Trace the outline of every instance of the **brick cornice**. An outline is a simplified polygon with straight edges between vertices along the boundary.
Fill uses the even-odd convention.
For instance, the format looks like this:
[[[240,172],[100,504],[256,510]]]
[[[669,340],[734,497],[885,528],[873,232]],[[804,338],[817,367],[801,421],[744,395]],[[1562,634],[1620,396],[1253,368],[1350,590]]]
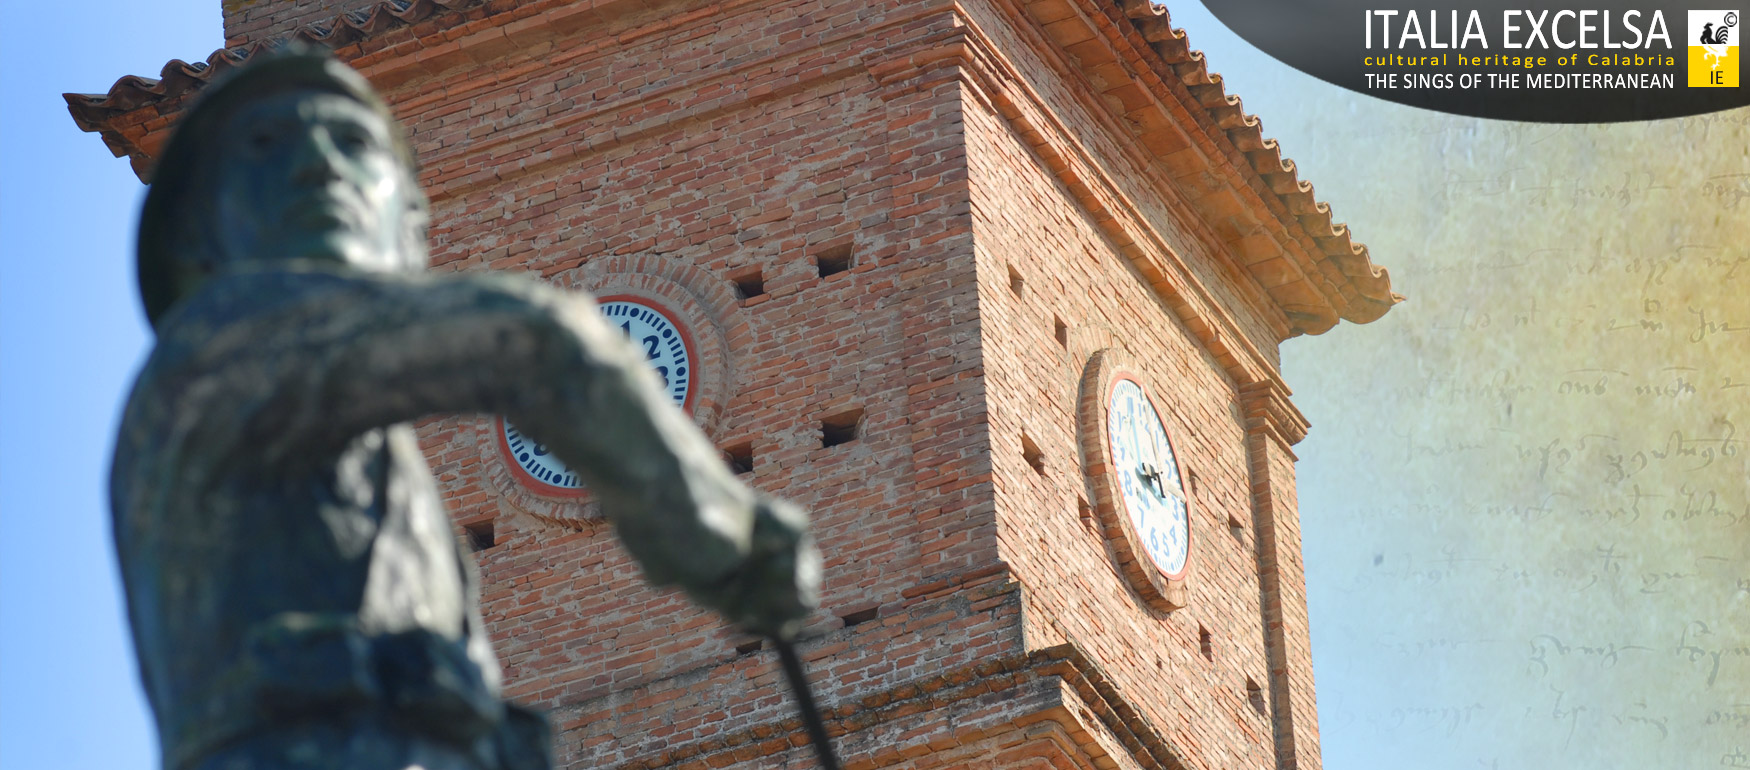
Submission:
[[[1261,137],[1258,119],[1244,114],[1238,99],[1225,94],[1219,76],[1209,73],[1199,53],[1188,51],[1183,32],[1171,28],[1163,9],[1142,0],[1052,0],[1054,8],[1069,7],[1075,18],[1062,20],[1091,29],[1097,37],[1069,47],[1071,57],[1096,51],[1098,61],[1083,63],[1117,84],[1100,93],[1135,126],[1135,140],[1156,152],[1182,183],[1210,187],[1192,202],[1220,216],[1237,198],[1262,216],[1234,220],[1223,238],[1288,316],[1291,334],[1324,332],[1341,317],[1358,322],[1374,320],[1400,298],[1390,291],[1389,275],[1369,261],[1366,248],[1351,242],[1346,226],[1331,223],[1329,207],[1315,200],[1273,141]],[[641,27],[643,31],[619,30],[614,37],[623,42],[662,32],[752,0],[729,0],[693,7],[675,5],[657,14],[649,3],[630,0],[405,0],[383,3],[298,29],[291,38],[334,48],[385,89],[417,77],[435,77],[460,65],[500,60],[513,52],[552,51],[553,40],[590,26]],[[219,73],[236,66],[269,43],[256,42],[247,47],[216,51],[203,63],[169,62],[158,80],[124,76],[104,95],[66,94],[69,109],[80,128],[100,133],[114,155],[128,156],[142,180],[149,176],[151,159],[187,98]],[[1199,127],[1188,134],[1196,147],[1185,146],[1174,125]],[[921,6],[918,13],[932,13],[948,7],[946,1]],[[1211,182],[1211,166],[1225,182]],[[1014,0],[1032,6],[1040,0]]]
[[[1325,332],[1340,317],[1361,323],[1376,319],[1398,300],[1385,270],[1372,264],[1365,246],[1352,242],[1346,226],[1332,222],[1328,205],[1317,201],[1273,140],[1262,138],[1258,119],[1245,114],[1238,98],[1225,94],[1220,77],[1209,72],[1200,54],[1189,50],[1183,31],[1172,29],[1164,9],[1144,0],[1050,0],[1053,9],[1069,8],[1074,19],[1059,19],[1094,31],[1098,37],[1069,47],[1100,54],[1089,67],[1117,83],[1103,92],[1136,127],[1136,140],[1155,152],[1181,182],[1195,186],[1213,179],[1207,169],[1214,165],[1223,179],[1194,200],[1219,212],[1236,197],[1262,217],[1238,222],[1226,238],[1291,319],[1293,334]],[[651,35],[750,0],[728,0],[687,8],[676,4],[659,13],[643,0],[393,0],[298,29],[290,38],[333,48],[384,88],[412,78],[437,75],[462,63],[495,61],[513,52],[528,53],[587,26],[643,25]],[[201,63],[169,62],[156,80],[126,75],[105,94],[65,94],[71,114],[82,130],[100,133],[114,155],[128,157],[143,180],[168,127],[193,91],[270,43],[259,40],[246,47],[218,50]],[[1173,126],[1195,126],[1189,147]],[[920,11],[936,12],[944,6],[933,2]],[[637,33],[619,33],[621,40],[636,39]],[[1042,0],[1015,0],[1034,7]]]
[[[1288,389],[1269,382],[1257,382],[1241,386],[1241,404],[1247,427],[1248,433],[1264,433],[1280,444],[1285,451],[1305,438],[1310,426],[1309,420],[1290,402]]]
[[[1201,54],[1189,50],[1184,33],[1171,27],[1163,9],[1141,0],[991,0],[1010,8],[1018,6],[1075,66],[1105,112],[1126,129],[1118,135],[1143,148],[1208,222],[1216,226],[1228,251],[1286,313],[1291,324],[1290,335],[1323,333],[1341,319],[1362,323],[1376,319],[1402,298],[1391,292],[1388,273],[1371,262],[1365,247],[1351,241],[1346,226],[1332,223],[1329,206],[1314,199],[1311,185],[1297,178],[1294,163],[1283,158],[1275,141],[1262,137],[1259,119],[1245,114],[1238,98],[1225,93],[1220,76],[1209,72]]]
[[[1274,362],[1246,338],[1237,320],[1220,303],[1112,177],[1093,161],[1093,151],[1052,115],[1043,98],[1031,89],[1013,64],[1000,54],[976,21],[962,14],[966,53],[954,59],[967,65],[977,97],[994,113],[1006,119],[1042,158],[1045,166],[1071,192],[1110,239],[1220,363],[1235,383],[1272,382],[1287,391]],[[1290,336],[1286,316],[1253,289],[1250,297],[1282,337]],[[1211,237],[1199,216],[1186,211],[1183,222]],[[1242,278],[1234,282],[1244,292],[1250,282]],[[1169,202],[1182,206],[1169,191]]]
[[[1166,175],[1158,173],[1154,148],[1133,130],[1134,114],[1120,113],[1065,53],[1059,51],[1043,33],[1027,28],[1031,22],[1020,4],[1028,0],[989,0],[1024,27],[1018,31],[1031,36],[1039,54],[1049,59],[1060,74],[1081,85],[1079,105],[1101,124],[1136,170],[1148,175],[1153,191],[1182,224],[1213,253],[1224,254],[1229,248],[1211,227],[1208,218]],[[1165,253],[1160,258],[1183,270],[1186,266],[1137,206],[1093,159],[1097,157],[1087,143],[1057,120],[1051,120],[1059,141],[1073,145],[1087,172],[1099,175],[1107,194],[1122,202],[1125,213],[1131,217],[1130,227],[1149,230]],[[1287,315],[1248,275],[1237,262],[1229,261],[1217,265],[1247,302],[1262,313],[1271,327],[1281,338],[1293,334]],[[1017,68],[999,55],[1009,79],[1022,85],[1033,106],[1050,119],[1052,114],[1042,98],[1030,88],[1026,88]],[[1189,123],[1193,117],[1181,112],[1173,115]],[[1133,68],[1123,70],[1126,77],[1138,77]],[[1165,115],[1163,104],[1154,106]],[[995,50],[985,38],[987,50]]]
[[[1097,660],[1073,640],[1048,647],[994,655],[871,691],[820,703],[827,731],[840,749],[846,770],[872,770],[940,749],[945,739],[964,744],[1000,730],[1046,721],[1059,723],[1081,751],[1098,759],[1120,750],[1145,769],[1185,770],[1184,753],[1127,697]],[[798,716],[749,723],[700,740],[667,745],[613,765],[617,770],[717,767],[785,754],[805,744],[806,734]],[[919,617],[1000,615],[1017,619],[1024,589],[1002,561],[948,575],[903,592],[902,611]],[[554,707],[555,723],[563,723],[595,701],[633,702],[643,692],[671,678],[697,679],[701,671],[673,672],[660,679],[616,687],[612,694],[598,693]],[[805,660],[814,652],[877,641],[856,627],[834,630],[799,644]],[[952,736],[938,730],[916,731],[910,719],[943,718]],[[812,674],[816,687],[828,693],[836,686],[823,671]],[[784,714],[794,714],[788,691],[782,693]],[[749,658],[742,658],[723,665],[747,667]]]
[[[368,35],[340,22],[301,29],[290,40],[333,46],[335,54],[366,76],[403,114],[415,114],[435,105],[466,101],[484,90],[601,55],[606,46],[625,46],[690,23],[745,7],[762,0],[723,0],[652,18],[644,13],[608,22],[612,7],[632,0],[545,0],[505,9],[479,0],[423,0],[412,7],[433,9],[393,24],[402,14],[373,13],[370,18],[392,20],[370,25]],[[920,6],[814,45],[782,48],[734,67],[707,70],[701,77],[490,135],[458,152],[426,153],[421,159],[428,194],[435,203],[482,183],[543,168],[645,136],[683,121],[699,121],[749,104],[760,103],[866,71],[880,79],[909,76],[943,53],[941,34],[898,43],[898,55],[871,61],[848,53],[856,41],[911,25],[919,19],[948,11],[945,3]],[[128,156],[138,177],[149,183],[152,165],[174,122],[201,89],[270,44],[260,43],[213,53],[205,63],[169,62],[158,81],[130,76],[118,80],[107,95],[65,94],[71,114],[82,130],[99,133],[116,157]],[[538,135],[553,134],[668,98],[675,99],[725,84],[725,96],[709,104],[622,126],[603,136],[584,136],[543,158],[455,180],[444,169],[462,165],[464,158],[490,158],[493,150]],[[587,45],[567,45],[555,51],[555,41],[575,34],[593,22],[612,31]],[[798,70],[806,60],[809,76],[784,82],[749,76]],[[488,62],[494,66],[487,77],[453,78],[456,70]],[[402,95],[397,89],[424,77],[429,83]]]
[[[1190,50],[1184,30],[1173,29],[1165,7],[1145,0],[1065,0],[1076,5],[1116,53],[1132,64],[1133,83],[1152,92],[1158,100],[1202,130],[1197,138],[1201,163],[1214,163],[1225,178],[1224,186],[1259,214],[1256,223],[1268,230],[1286,265],[1267,260],[1247,265],[1262,280],[1274,280],[1285,271],[1300,279],[1271,287],[1271,292],[1296,318],[1296,333],[1318,334],[1329,329],[1339,318],[1360,324],[1376,320],[1403,298],[1392,291],[1387,270],[1372,263],[1367,247],[1352,241],[1347,226],[1333,222],[1329,205],[1315,199],[1312,184],[1298,178],[1295,163],[1284,157],[1276,141],[1262,136],[1260,119],[1245,113],[1240,98],[1226,93],[1221,76],[1211,72],[1201,53]],[[1114,97],[1128,104],[1137,100]]]
[[[1110,753],[1100,739],[1115,744],[1140,766],[1152,770],[1185,770],[1186,764],[1167,739],[1124,698],[1098,664],[1073,642],[1032,652],[991,659],[904,684],[823,709],[829,734],[837,744],[921,714],[949,713],[959,707],[1028,700],[1038,707],[1020,711],[1005,708],[1003,718],[990,723],[962,726],[951,736],[932,734],[913,744],[882,743],[877,751],[841,758],[845,770],[872,770],[937,750],[943,739],[965,744],[994,731],[997,726],[1020,726],[1042,721],[1058,722],[1082,753],[1097,757]],[[666,748],[652,755],[616,765],[616,770],[715,767],[785,754],[807,741],[799,717],[751,726],[699,742]],[[1089,734],[1090,727],[1102,735]]]

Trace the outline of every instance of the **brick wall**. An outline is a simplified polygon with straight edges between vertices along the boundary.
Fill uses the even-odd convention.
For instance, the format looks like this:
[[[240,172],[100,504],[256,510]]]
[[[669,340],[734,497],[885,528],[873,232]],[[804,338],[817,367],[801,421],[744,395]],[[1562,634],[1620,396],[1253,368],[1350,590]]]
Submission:
[[[729,377],[710,436],[721,445],[751,441],[754,462],[747,482],[807,506],[827,559],[823,606],[803,645],[829,704],[843,704],[1021,652],[1017,604],[1011,591],[980,604],[966,585],[1004,585],[988,492],[989,465],[969,202],[961,124],[966,97],[951,74],[903,69],[878,76],[870,65],[899,58],[953,27],[943,8],[797,3],[733,3],[701,13],[680,4],[607,27],[589,25],[483,70],[464,64],[429,79],[411,80],[387,94],[407,123],[434,206],[433,263],[437,270],[507,269],[531,272],[559,285],[593,289],[638,275],[659,275],[700,310],[689,322],[722,334]],[[651,590],[590,507],[506,488],[491,418],[457,417],[423,425],[424,445],[460,522],[491,522],[496,544],[478,554],[485,587],[484,609],[514,697],[553,711],[562,763],[637,766],[717,753],[744,726],[780,723],[794,714],[769,652],[759,652],[674,592]],[[820,420],[851,408],[863,410],[859,439],[823,449]],[[814,259],[825,248],[852,249],[853,269],[821,278]],[[876,729],[846,737],[846,754],[864,756],[893,745]],[[758,269],[766,293],[738,299],[730,279]],[[872,608],[877,618],[849,628],[838,616]]]
[[[1068,639],[1086,647],[1184,752],[1193,768],[1271,765],[1270,726],[1247,702],[1246,677],[1263,682],[1267,669],[1251,534],[1229,535],[1228,514],[1238,510],[1250,519],[1249,479],[1233,384],[1166,309],[1002,121],[989,113],[969,117],[982,306],[988,328],[986,355],[996,493],[1004,555],[1027,590],[1029,645],[1051,645]],[[1105,535],[1086,526],[1077,508],[1095,500],[1084,475],[1077,412],[1084,366],[1095,352],[1110,348],[1123,349],[1148,374],[1181,461],[1198,479],[1192,509],[1193,569],[1188,607],[1168,614],[1148,610],[1113,567]],[[1022,458],[1023,433],[1044,453],[1044,473],[1037,472]],[[1200,653],[1200,627],[1212,633],[1214,660]],[[1021,293],[1011,291],[1010,268],[1024,280]],[[1066,343],[1055,338],[1057,321],[1066,324]]]
[[[1278,344],[1258,303],[1250,301],[1223,267],[1232,259],[1199,221],[1186,221],[1177,188],[1121,150],[1116,120],[1091,93],[1072,61],[1000,0],[964,2],[978,32],[1011,66],[982,82],[986,93],[967,113],[967,128],[996,494],[1002,555],[1024,587],[1028,648],[1071,642],[1086,649],[1168,740],[1188,767],[1293,767],[1296,727],[1315,735],[1307,637],[1290,461],[1279,453],[1270,457],[1273,477],[1255,475],[1250,464],[1256,453],[1238,385],[1117,246],[1104,219],[1132,215],[1129,227],[1150,229],[1192,269],[1188,277],[1207,286],[1273,367]],[[1147,379],[1191,486],[1192,555],[1187,607],[1168,613],[1150,609],[1114,566],[1111,536],[1080,510],[1099,503],[1087,480],[1078,410],[1084,371],[1094,353],[1118,349]],[[1260,563],[1253,487],[1262,477],[1275,504],[1270,541],[1293,558],[1292,593],[1277,599],[1259,580],[1277,565]],[[1301,740],[1301,768],[1317,767],[1317,746]],[[1040,471],[1023,457],[1023,436],[1044,455]],[[1086,201],[1102,196],[1123,203],[1094,210]],[[1299,689],[1293,703],[1271,684]]]

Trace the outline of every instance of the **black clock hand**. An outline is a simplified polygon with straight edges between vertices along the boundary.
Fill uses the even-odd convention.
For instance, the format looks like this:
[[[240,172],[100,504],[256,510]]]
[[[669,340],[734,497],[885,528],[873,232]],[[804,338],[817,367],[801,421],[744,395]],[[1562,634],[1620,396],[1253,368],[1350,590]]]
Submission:
[[[1137,473],[1147,484],[1148,488],[1157,498],[1164,500],[1166,495],[1160,471],[1150,464],[1145,462],[1138,464]]]

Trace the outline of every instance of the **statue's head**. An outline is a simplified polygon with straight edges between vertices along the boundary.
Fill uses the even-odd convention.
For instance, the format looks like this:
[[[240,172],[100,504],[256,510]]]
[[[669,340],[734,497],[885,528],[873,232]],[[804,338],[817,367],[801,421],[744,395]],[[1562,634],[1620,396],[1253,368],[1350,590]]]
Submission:
[[[209,89],[183,118],[159,160],[142,214],[138,258],[140,288],[149,320],[155,325],[163,313],[209,278],[230,269],[300,261],[340,263],[367,270],[405,272],[425,269],[426,201],[418,188],[411,152],[389,109],[358,73],[324,53],[296,50],[259,56]]]

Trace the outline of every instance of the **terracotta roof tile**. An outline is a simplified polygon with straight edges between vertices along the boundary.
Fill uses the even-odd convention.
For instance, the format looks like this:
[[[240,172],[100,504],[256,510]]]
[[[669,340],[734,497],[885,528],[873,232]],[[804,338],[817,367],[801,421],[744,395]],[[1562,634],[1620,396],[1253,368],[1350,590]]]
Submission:
[[[178,99],[201,87],[218,75],[240,64],[256,51],[274,48],[293,42],[337,48],[378,36],[389,30],[410,25],[440,13],[458,12],[480,4],[485,0],[384,0],[371,7],[341,14],[326,21],[307,24],[287,37],[214,52],[203,62],[189,63],[176,59],[166,64],[157,80],[135,76],[123,76],[104,94],[63,94],[74,120],[81,129],[90,132],[102,132],[106,121],[116,115],[167,99]]]
[[[1147,0],[1113,0],[1165,66],[1162,76],[1170,75],[1183,85],[1233,147],[1242,153],[1261,190],[1276,198],[1283,209],[1276,218],[1301,231],[1303,246],[1326,261],[1319,268],[1335,280],[1333,286],[1341,296],[1333,302],[1342,318],[1359,324],[1375,320],[1404,298],[1392,291],[1388,270],[1372,263],[1366,246],[1352,240],[1347,226],[1333,221],[1329,205],[1316,200],[1311,183],[1298,178],[1293,161],[1283,156],[1277,141],[1263,137],[1261,120],[1244,112],[1240,98],[1226,93],[1220,74],[1211,73],[1202,52],[1191,50],[1185,31],[1172,26],[1166,7]],[[1301,331],[1317,334],[1329,329],[1336,319],[1297,323]]]

